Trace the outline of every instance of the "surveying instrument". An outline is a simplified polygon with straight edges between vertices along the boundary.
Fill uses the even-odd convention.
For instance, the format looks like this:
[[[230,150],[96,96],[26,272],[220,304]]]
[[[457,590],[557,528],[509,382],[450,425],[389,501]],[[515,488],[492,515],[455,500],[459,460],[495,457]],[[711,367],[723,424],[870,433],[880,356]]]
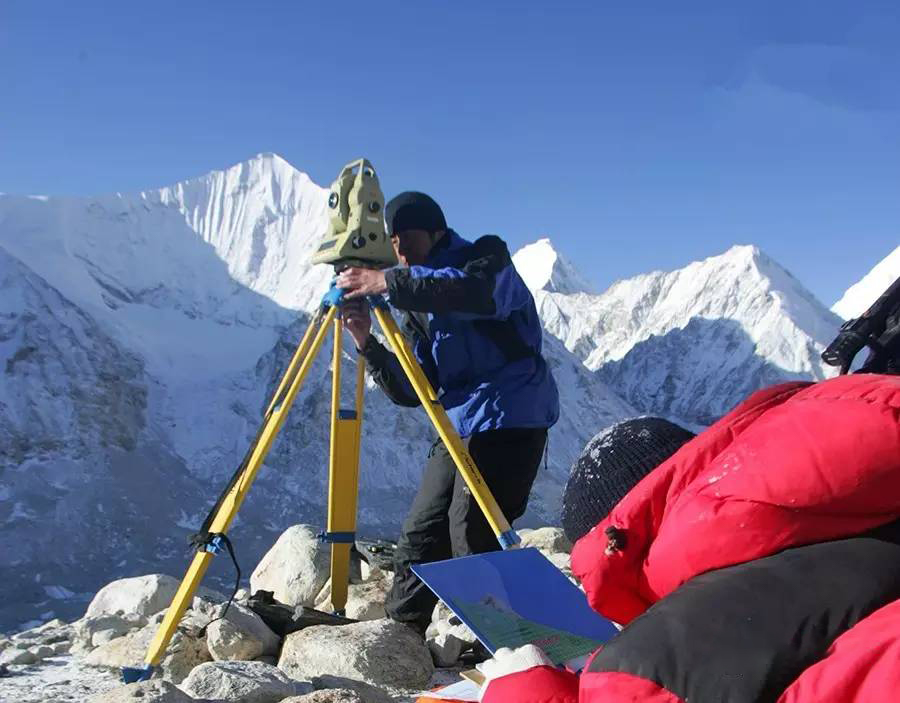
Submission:
[[[263,416],[261,425],[246,455],[199,530],[190,540],[197,551],[148,649],[143,668],[123,668],[123,679],[127,683],[149,679],[161,660],[214,555],[227,549],[241,576],[227,532],[251,486],[296,397],[329,330],[333,331],[332,372],[332,394],[327,527],[320,540],[331,545],[331,602],[336,614],[342,614],[347,602],[351,548],[355,540],[365,364],[363,357],[357,359],[354,405],[350,410],[341,408],[341,362],[343,325],[340,312],[344,292],[332,284],[308,326]],[[374,169],[369,161],[362,158],[345,166],[331,188],[329,199],[330,221],[327,234],[311,261],[333,265],[336,273],[352,266],[379,269],[395,266],[398,262],[383,221],[384,198]],[[469,489],[504,549],[515,547],[520,539],[507,521],[440,402],[381,295],[365,298],[387,341]]]

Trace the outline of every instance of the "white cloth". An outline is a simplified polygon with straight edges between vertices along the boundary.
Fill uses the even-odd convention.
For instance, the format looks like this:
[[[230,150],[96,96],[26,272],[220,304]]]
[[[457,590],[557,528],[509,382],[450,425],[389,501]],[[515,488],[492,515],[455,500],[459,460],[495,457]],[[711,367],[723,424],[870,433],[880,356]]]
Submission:
[[[500,648],[494,654],[493,658],[475,666],[485,677],[485,681],[481,689],[480,700],[482,699],[492,680],[538,666],[553,666],[553,664],[542,650],[535,645],[529,644],[513,650],[506,648]]]

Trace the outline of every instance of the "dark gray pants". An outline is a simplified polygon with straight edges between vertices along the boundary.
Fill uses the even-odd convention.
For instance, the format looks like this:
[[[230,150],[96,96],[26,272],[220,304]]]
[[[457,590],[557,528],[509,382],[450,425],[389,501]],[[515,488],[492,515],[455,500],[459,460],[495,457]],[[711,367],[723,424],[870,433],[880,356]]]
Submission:
[[[394,620],[409,623],[424,631],[438,598],[411,572],[410,565],[497,550],[501,546],[474,498],[470,493],[443,443],[439,439],[430,450],[420,486],[404,525],[394,556],[395,576],[386,605],[387,614]],[[468,450],[507,520],[511,523],[525,512],[530,491],[540,465],[546,442],[547,429],[503,429],[476,433],[469,439]]]

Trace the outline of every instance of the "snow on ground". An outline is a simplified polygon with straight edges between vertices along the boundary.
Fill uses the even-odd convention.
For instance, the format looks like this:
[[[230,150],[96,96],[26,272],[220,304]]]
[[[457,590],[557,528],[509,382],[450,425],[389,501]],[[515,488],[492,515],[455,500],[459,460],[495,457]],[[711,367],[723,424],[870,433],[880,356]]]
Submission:
[[[39,665],[9,667],[11,675],[0,679],[0,703],[84,703],[92,696],[122,686],[118,673],[82,664],[71,655],[49,658]],[[459,669],[437,669],[428,688],[444,686],[459,680]],[[414,703],[415,695],[400,695],[394,697],[395,703]]]
[[[0,703],[62,703],[67,702],[82,703],[92,696],[115,688],[121,684],[114,673],[84,665],[69,655],[47,659],[38,665],[8,667],[11,675],[0,679]]]

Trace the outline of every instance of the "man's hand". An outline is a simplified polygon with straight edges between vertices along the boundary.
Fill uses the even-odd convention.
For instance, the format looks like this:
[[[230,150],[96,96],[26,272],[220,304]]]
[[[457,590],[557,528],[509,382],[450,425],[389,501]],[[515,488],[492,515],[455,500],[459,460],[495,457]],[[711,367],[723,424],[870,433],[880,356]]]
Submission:
[[[370,335],[371,325],[371,318],[368,303],[364,300],[353,300],[341,304],[341,316],[343,320],[344,326],[351,335],[356,345],[357,349],[362,349],[365,345]]]
[[[377,295],[388,291],[384,272],[372,269],[350,267],[341,272],[336,279],[337,287],[343,289],[345,298],[354,298],[369,295]]]

